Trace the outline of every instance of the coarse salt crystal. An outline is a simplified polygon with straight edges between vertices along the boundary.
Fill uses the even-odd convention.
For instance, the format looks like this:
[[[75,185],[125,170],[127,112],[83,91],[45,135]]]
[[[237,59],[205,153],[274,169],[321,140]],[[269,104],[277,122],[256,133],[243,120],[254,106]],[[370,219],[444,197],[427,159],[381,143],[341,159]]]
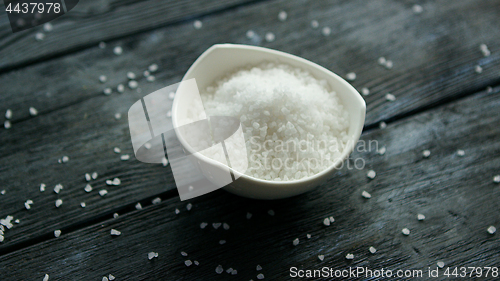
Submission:
[[[407,228],[403,228],[402,231],[403,234],[407,236],[408,235],[410,234],[410,230]]]
[[[114,178],[112,182],[113,185],[117,186],[121,184],[121,180],[118,178]]]
[[[226,242],[226,240],[220,240],[219,243],[221,245],[225,244]]]
[[[363,191],[361,195],[363,197],[368,199],[371,198],[371,194],[366,191]]]
[[[191,260],[187,260],[184,262],[187,267],[191,266],[192,265],[192,261]]]
[[[387,125],[383,120],[382,122],[380,122],[379,127],[380,129],[384,129],[388,126]]]
[[[4,190],[0,191],[1,196],[2,195],[5,195],[6,191],[7,190]]]
[[[382,147],[376,152],[380,155],[384,155],[386,152],[386,147],[384,146],[385,147]]]
[[[391,101],[395,101],[396,99],[396,98],[393,94],[387,93],[385,96],[386,100]]]
[[[296,246],[299,244],[299,238],[297,238],[293,240],[293,245]]]
[[[259,264],[258,266],[257,264],[256,269],[258,271],[262,270],[262,268]]]
[[[318,259],[321,261],[325,260],[324,259],[324,255],[318,255]]]
[[[81,202],[80,205],[83,209],[84,208],[86,207],[86,203],[85,202]]]
[[[319,22],[316,20],[312,20],[311,23],[311,27],[315,29],[319,27]]]
[[[121,160],[125,161],[130,159],[130,156],[127,154],[123,154],[125,155],[121,155],[120,158]]]
[[[181,250],[181,255],[184,256],[188,256],[188,254],[186,252],[182,251]]]
[[[192,208],[192,205],[193,204],[189,203],[186,205],[186,208],[189,212]]]
[[[145,148],[149,150],[149,148],[150,150],[152,146],[149,142],[144,144]]]
[[[133,80],[136,78],[136,74],[133,72],[127,72],[126,76],[127,76],[128,79]]]
[[[97,172],[93,172],[91,176],[93,180],[97,179],[98,175],[98,173]]]
[[[278,14],[278,19],[283,22],[286,21],[287,17],[287,13],[284,11],[280,11]]]
[[[487,230],[488,233],[492,235],[496,232],[496,227],[492,226],[490,226]]]
[[[112,93],[112,89],[108,87],[109,88],[105,88],[103,91],[104,94],[106,95],[110,95]]]
[[[306,234],[307,239],[310,239],[311,238],[311,234]]]
[[[348,253],[345,258],[349,260],[353,260],[354,259],[354,255],[350,253]]]
[[[46,185],[43,183],[41,183],[39,188],[40,190],[40,192],[44,192],[45,190]]]
[[[214,229],[218,229],[222,224],[223,223],[213,223],[212,225]]]
[[[43,30],[47,32],[51,32],[53,30],[53,26],[49,21],[47,24],[46,22],[43,26]]]
[[[423,214],[417,214],[417,218],[420,222],[421,221],[425,220],[425,215]]]
[[[118,154],[121,153],[121,149],[117,147],[116,147],[112,150],[114,150],[114,152]]]
[[[59,184],[55,185],[54,189],[54,193],[58,194],[63,188],[63,185],[62,184]]]
[[[323,221],[323,223],[325,226],[329,226],[330,225],[330,221],[329,218],[325,218]]]
[[[261,280],[265,278],[264,275],[265,274],[260,273],[257,275],[257,279]]]
[[[32,116],[36,116],[38,113],[37,109],[33,107],[30,107],[29,110],[30,115]]]
[[[391,60],[387,60],[385,64],[385,67],[388,69],[392,69],[393,67],[393,62]]]
[[[443,268],[445,265],[445,263],[441,261],[439,261],[438,260],[437,265],[439,268]]]
[[[56,230],[54,231],[54,235],[56,238],[60,237],[61,233],[61,230]]]
[[[87,173],[84,175],[86,181],[88,182],[91,181],[91,175]]]
[[[378,59],[378,63],[381,65],[385,65],[387,61],[385,57],[381,57]]]
[[[416,4],[412,6],[412,10],[415,14],[419,14],[423,12],[423,7],[420,5]]]
[[[475,72],[479,74],[483,72],[483,68],[479,65],[476,65],[475,68]]]
[[[58,199],[55,201],[55,205],[58,209],[63,203],[62,199]]]
[[[12,111],[11,109],[7,109],[5,114],[5,118],[7,119],[11,119],[13,114],[12,115]]]
[[[142,205],[139,203],[138,202],[135,206],[135,207],[137,210],[141,210],[142,209]]]
[[[108,277],[110,281],[111,281],[115,280],[115,276],[114,276],[110,274],[109,273]]]
[[[362,94],[365,96],[369,95],[370,93],[369,89],[365,87],[364,86],[361,90]]]
[[[123,50],[121,46],[116,46],[113,50],[114,54],[117,55],[121,55],[123,52]]]
[[[103,189],[99,191],[99,195],[102,197],[103,197],[109,192],[105,189]]]
[[[117,90],[119,93],[123,93],[125,89],[125,86],[122,84],[120,84],[117,86]]]
[[[105,275],[103,278],[102,276],[102,281],[109,281],[109,280]]]
[[[335,220],[333,216],[330,216],[329,219],[330,223],[336,222],[335,221]]]
[[[203,229],[209,224],[205,222],[201,222],[203,223],[200,223],[200,228]]]
[[[463,150],[457,150],[457,155],[460,156],[464,156],[465,155],[465,151]]]
[[[113,236],[117,236],[121,235],[121,232],[115,229],[111,229],[110,234]]]
[[[180,214],[180,211],[177,207],[174,212],[176,213],[174,214]]]
[[[493,177],[493,182],[496,183],[500,183],[500,175],[497,175]]]
[[[146,80],[149,82],[154,82],[155,80],[155,76],[153,75],[151,75],[147,77],[146,76]]]
[[[329,36],[331,33],[331,28],[329,27],[323,27],[321,31],[324,36]]]
[[[369,170],[367,174],[367,177],[371,179],[374,179],[376,176],[376,172],[373,170]]]
[[[105,83],[107,80],[107,76],[103,75],[101,75],[99,76],[99,80],[101,83]]]
[[[248,30],[246,33],[246,37],[249,39],[251,39],[255,36],[255,32],[252,30]]]
[[[49,275],[47,274],[46,273],[43,279],[43,281],[49,281]]]
[[[196,260],[195,259],[194,263],[197,267],[199,264],[200,263]]]
[[[45,36],[45,34],[41,32],[39,32],[35,34],[35,38],[37,41],[41,41],[44,40]]]
[[[158,69],[159,68],[157,64],[151,64],[148,68],[149,71],[152,72],[156,72]]]
[[[215,270],[216,273],[219,274],[220,274],[224,271],[222,266],[220,265],[218,265]]]
[[[265,35],[265,40],[268,42],[273,42],[275,40],[275,36],[274,33],[270,32],[267,32]]]
[[[486,44],[481,44],[480,46],[480,50],[482,53],[484,57],[486,57],[490,56],[491,53]]]
[[[148,259],[151,260],[154,258],[157,258],[158,257],[158,253],[156,252],[149,252],[148,255]]]
[[[223,229],[227,230],[231,229],[230,228],[229,224],[225,223],[223,223]]]
[[[346,79],[351,80],[349,81],[354,81],[356,78],[356,73],[352,72],[350,72],[346,74]]]
[[[167,160],[164,156],[162,159],[162,164],[163,166],[167,166],[169,162],[168,159]]]
[[[201,29],[203,25],[201,21],[199,20],[195,20],[197,21],[194,21],[193,25],[195,29]]]
[[[372,245],[370,248],[369,246],[369,252],[373,254],[376,253],[377,249],[376,251],[376,247],[375,249]]]
[[[9,120],[5,120],[7,121],[4,121],[4,128],[6,129],[10,129],[11,127],[11,122]]]
[[[274,216],[275,214],[274,210],[270,209],[268,212],[268,213],[270,216]]]
[[[113,216],[113,218],[118,218],[119,216],[119,214],[118,213],[114,213]]]
[[[128,84],[129,88],[134,89],[138,87],[138,82],[134,80],[132,80],[128,82]]]
[[[428,158],[429,157],[431,153],[430,150],[424,150],[422,153],[423,157]]]
[[[106,43],[104,42],[100,42],[98,45],[99,48],[101,49],[105,49],[106,47]]]
[[[157,197],[158,198],[154,198],[152,201],[152,204],[160,204],[162,200],[161,198]]]

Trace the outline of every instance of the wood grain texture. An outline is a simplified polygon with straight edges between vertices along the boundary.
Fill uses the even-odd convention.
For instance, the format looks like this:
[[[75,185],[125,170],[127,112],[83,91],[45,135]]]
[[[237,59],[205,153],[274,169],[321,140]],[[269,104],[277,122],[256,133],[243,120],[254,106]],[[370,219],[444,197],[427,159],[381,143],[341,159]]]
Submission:
[[[0,111],[10,108],[14,111],[13,129],[0,132],[0,184],[8,193],[0,197],[1,217],[12,215],[23,222],[10,231],[0,249],[49,234],[56,228],[70,228],[79,222],[84,225],[126,206],[148,199],[173,187],[172,176],[161,167],[139,163],[135,161],[123,162],[111,150],[118,145],[125,153],[132,154],[125,115],[129,107],[142,96],[179,80],[194,60],[212,44],[225,42],[254,44],[281,50],[305,57],[342,75],[354,70],[359,78],[352,83],[357,89],[367,85],[372,92],[367,98],[367,126],[446,100],[453,99],[498,81],[498,66],[500,62],[500,45],[494,36],[500,31],[490,28],[499,21],[497,1],[426,2],[423,15],[413,15],[410,2],[384,0],[368,4],[363,1],[308,1],[259,3],[232,11],[204,18],[202,30],[195,30],[190,22],[159,29],[113,42],[104,51],[95,47],[74,54],[0,76],[0,84],[4,86],[0,100]],[[129,90],[120,95],[115,92],[109,98],[102,94],[102,89],[127,82],[126,71],[141,73],[153,62],[161,66],[154,83],[147,83],[143,77],[139,79],[141,93]],[[84,193],[83,173],[96,171],[101,174],[92,193]],[[119,176],[125,182],[119,187],[106,187],[110,192],[106,198],[100,198],[96,191],[105,187],[104,180]],[[57,182],[66,186],[59,196],[65,201],[61,209],[55,209],[54,202],[57,197],[51,190]],[[309,22],[314,19],[320,20],[320,26],[332,26],[333,34],[325,38],[319,29],[312,29]],[[383,55],[395,62],[394,70],[387,70],[377,65],[376,59]],[[487,58],[482,58],[478,45],[485,42],[493,53]],[[277,19],[278,11],[285,9],[290,14],[285,24]],[[269,30],[276,34],[276,42],[266,42],[263,38]],[[112,55],[112,47],[122,45],[125,53],[121,56]],[[389,90],[399,98],[391,103],[385,101],[384,96]],[[28,116],[29,106],[35,106],[41,114],[33,118]],[[32,211],[25,210],[23,204],[28,198],[35,202]],[[473,68],[477,62],[483,64],[484,72],[476,75]],[[63,165],[56,162],[63,155],[71,156],[70,162]],[[259,35],[251,40],[244,35],[250,28]],[[40,194],[37,187],[43,182],[48,185],[46,193]],[[101,84],[97,80],[100,74],[108,75],[108,82]],[[113,115],[119,111],[123,116],[120,121],[115,121]],[[78,204],[84,200],[88,205],[87,209],[81,210]]]
[[[43,32],[43,26],[36,27],[22,32],[12,34],[5,10],[0,10],[0,51],[5,55],[0,62],[0,72],[6,70],[84,48],[95,45],[102,41],[114,40],[131,34],[135,34],[156,28],[195,18],[250,2],[242,0],[196,1],[178,1],[172,0],[164,1],[154,0],[148,1],[103,0],[99,1],[81,1],[75,8],[65,15],[51,22],[55,28],[47,34],[42,44],[37,44],[35,37],[36,32]]]
[[[257,201],[242,198],[220,191],[192,200],[193,210],[186,211],[186,203],[173,198],[131,213],[93,225],[0,257],[4,280],[41,279],[46,272],[54,280],[61,280],[70,276],[72,280],[100,280],[104,275],[112,274],[121,280],[243,280],[256,279],[257,273],[263,273],[266,280],[289,280],[289,267],[295,266],[301,269],[321,269],[324,265],[336,269],[360,266],[375,269],[421,269],[427,275],[427,267],[436,268],[436,261],[444,261],[446,266],[498,266],[499,237],[486,232],[488,225],[500,225],[498,214],[500,190],[492,181],[492,176],[500,170],[500,143],[493,140],[500,138],[499,117],[495,110],[500,104],[500,87],[490,93],[479,93],[468,98],[391,124],[385,129],[376,129],[364,134],[362,141],[376,140],[388,149],[385,155],[379,155],[374,151],[356,151],[351,157],[366,160],[366,167],[362,170],[344,168],[338,171],[335,177],[314,191],[290,199],[271,201]],[[238,270],[237,277],[224,273],[218,276],[214,269],[220,264],[225,269],[232,268]],[[211,224],[216,222],[227,222],[230,226],[230,230],[214,229]],[[324,226],[322,220],[330,216],[336,217],[332,226]],[[366,176],[367,169],[375,169],[377,177],[371,181]],[[187,259],[200,261],[200,265],[187,267],[183,263]],[[146,257],[149,251],[159,252],[159,257],[151,261]],[[110,228],[122,231],[122,236],[110,237]],[[360,196],[363,190],[369,191],[373,197],[367,200]],[[402,235],[401,230],[404,226],[412,230],[409,236]],[[427,159],[422,156],[423,149],[429,149],[432,154]],[[354,254],[354,261],[346,261],[345,256],[348,252]],[[417,221],[417,212],[426,215],[425,221]],[[375,254],[370,254],[368,249],[372,245],[378,250]],[[457,155],[458,148],[466,152],[463,158]],[[296,238],[300,239],[299,245],[293,247],[292,242]],[[199,229],[202,222],[210,223],[205,229]],[[247,211],[253,214],[251,219],[246,219]],[[188,257],[181,256],[180,251],[188,252]],[[182,212],[178,216],[174,212],[176,207]],[[318,260],[318,255],[325,255],[324,261]],[[256,271],[256,265],[262,265],[262,271]],[[227,240],[223,246],[218,243],[221,239]],[[267,214],[272,208],[274,216]],[[374,278],[370,280],[387,280],[382,278]],[[448,280],[442,276],[436,280]]]

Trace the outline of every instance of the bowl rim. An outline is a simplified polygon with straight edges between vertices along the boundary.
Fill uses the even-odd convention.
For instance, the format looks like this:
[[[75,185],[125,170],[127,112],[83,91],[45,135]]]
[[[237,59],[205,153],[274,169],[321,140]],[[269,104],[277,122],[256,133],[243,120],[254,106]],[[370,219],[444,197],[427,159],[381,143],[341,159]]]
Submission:
[[[357,142],[361,135],[364,125],[366,113],[366,104],[364,100],[357,90],[342,77],[327,69],[313,62],[295,55],[280,51],[264,47],[240,44],[232,44],[226,43],[224,44],[214,44],[200,55],[190,67],[181,80],[184,81],[194,78],[188,78],[192,71],[208,56],[216,49],[238,49],[244,51],[250,50],[255,51],[268,53],[280,57],[285,57],[309,66],[325,73],[332,78],[341,83],[349,89],[350,94],[354,96],[357,104],[361,110],[361,118],[362,122],[355,128],[352,137],[353,143],[344,148],[339,158],[331,165],[319,173],[296,180],[280,181],[260,179],[240,172],[220,162],[210,158],[198,152],[191,154],[210,164],[227,168],[232,172],[240,175],[235,181],[242,178],[257,182],[263,184],[272,185],[277,187],[288,186],[307,183],[319,178],[321,178],[329,174],[348,158],[349,155],[353,152]],[[179,100],[176,95],[173,102],[172,109],[172,123],[177,136],[183,145],[186,145],[185,141],[181,136],[177,129],[177,111]],[[191,148],[188,144],[187,149]]]

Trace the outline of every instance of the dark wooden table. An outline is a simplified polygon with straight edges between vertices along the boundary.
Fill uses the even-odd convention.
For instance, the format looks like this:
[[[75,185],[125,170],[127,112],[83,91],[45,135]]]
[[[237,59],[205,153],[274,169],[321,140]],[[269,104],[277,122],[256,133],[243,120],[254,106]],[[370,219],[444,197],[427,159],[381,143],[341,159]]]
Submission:
[[[0,128],[0,191],[0,218],[20,219],[11,229],[4,228],[4,241],[0,243],[0,280],[42,280],[47,273],[51,280],[99,280],[111,274],[119,280],[256,280],[259,272],[268,280],[289,280],[291,267],[307,270],[329,267],[335,270],[364,267],[374,270],[422,270],[424,278],[441,260],[445,265],[435,280],[452,280],[443,275],[447,267],[500,267],[500,234],[488,234],[489,226],[500,228],[500,186],[492,180],[500,171],[500,0],[412,1],[408,0],[346,1],[263,1],[237,0],[173,1],[82,0],[70,13],[53,21],[53,32],[43,32],[42,26],[12,34],[4,10],[0,15],[0,113],[12,109],[11,129]],[[178,81],[198,56],[213,44],[226,42],[263,46],[291,53],[313,61],[343,76],[354,71],[358,76],[352,83],[358,90],[368,87],[366,124],[361,140],[375,140],[387,150],[382,156],[376,151],[355,151],[351,157],[365,159],[365,169],[340,169],[328,182],[305,194],[284,200],[260,201],[241,198],[220,190],[189,201],[194,207],[186,211],[187,202],[180,202],[169,166],[143,164],[134,158],[124,162],[112,149],[119,146],[123,154],[133,155],[126,114],[130,106],[144,95]],[[129,70],[138,75],[139,88],[117,93],[117,84],[126,84]],[[141,74],[153,63],[159,64],[155,82],[148,82]],[[86,193],[84,174],[96,171],[100,175],[91,183],[93,191]],[[217,265],[238,270],[236,275],[215,272]],[[380,56],[394,62],[391,70],[378,64]],[[120,186],[106,186],[106,179],[121,178]],[[344,279],[386,280],[381,277],[352,276]],[[492,54],[485,57],[479,48],[482,43],[487,45]],[[273,32],[277,38],[272,43],[265,40],[266,32]],[[336,219],[330,226],[323,225],[323,219],[332,216]],[[229,229],[211,227],[216,222],[228,223]],[[378,172],[374,180],[366,178],[368,169]],[[277,18],[282,9],[289,17],[283,22]],[[58,195],[52,191],[59,182],[64,187]],[[112,52],[117,45],[124,49],[119,57]],[[34,40],[37,32],[45,33],[44,41]],[[392,103],[384,98],[388,92],[397,97]],[[38,109],[38,116],[29,116],[29,107]],[[110,229],[121,230],[121,236],[110,236]],[[324,27],[332,28],[329,37],[321,34]],[[158,258],[148,260],[148,252],[158,252]],[[192,27],[195,20],[202,20],[202,29]],[[421,4],[423,11],[416,14],[413,4]],[[102,93],[107,86],[114,90],[108,97]],[[34,202],[29,211],[23,205],[28,199]],[[250,40],[246,35],[251,29],[258,35]],[[367,200],[360,195],[367,190],[373,197]],[[106,188],[109,193],[102,198],[97,192]],[[105,83],[98,82],[100,74],[108,77]],[[408,237],[402,234],[403,227],[412,231]],[[425,221],[416,220],[418,213],[425,214]],[[46,184],[46,192],[39,192],[40,183]],[[320,22],[317,29],[310,27],[313,20]],[[70,157],[67,163],[57,163],[64,156]],[[200,263],[186,267],[187,259]],[[162,198],[161,204],[151,204],[156,197]],[[427,159],[422,155],[424,149],[432,153]],[[64,200],[59,208],[54,207],[57,199]],[[296,237],[301,241],[296,247],[291,243]],[[62,230],[59,238],[54,237],[54,230]],[[354,260],[345,259],[348,253],[354,254]],[[378,250],[373,254],[368,251],[371,245]],[[122,119],[115,120],[115,113],[122,113]],[[205,229],[199,229],[202,222],[209,223]],[[104,49],[97,47],[100,42],[107,43]],[[134,208],[139,201],[143,209]],[[384,120],[386,128],[378,126]]]

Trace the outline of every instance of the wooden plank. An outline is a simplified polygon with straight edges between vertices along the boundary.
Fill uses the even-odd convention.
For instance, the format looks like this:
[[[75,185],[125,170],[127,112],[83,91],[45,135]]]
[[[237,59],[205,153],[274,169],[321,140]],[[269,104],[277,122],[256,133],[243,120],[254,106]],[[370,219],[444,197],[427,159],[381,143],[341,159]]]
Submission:
[[[57,227],[68,227],[79,221],[90,221],[95,217],[163,192],[173,185],[172,179],[160,168],[139,163],[122,162],[111,151],[117,145],[130,155],[131,149],[125,117],[117,122],[112,118],[119,111],[124,116],[130,106],[142,96],[162,87],[178,81],[197,56],[214,43],[226,42],[259,44],[299,55],[325,66],[340,74],[355,70],[359,77],[353,84],[358,88],[369,86],[373,93],[366,97],[368,105],[367,125],[371,126],[382,120],[421,108],[445,99],[451,99],[498,80],[493,68],[498,66],[500,55],[497,42],[484,35],[498,32],[485,27],[499,21],[494,8],[497,2],[483,1],[477,4],[459,0],[451,3],[430,2],[424,6],[428,14],[420,27],[411,12],[411,5],[395,6],[383,1],[367,6],[352,1],[329,5],[319,1],[261,3],[204,19],[204,28],[196,31],[189,22],[128,38],[115,43],[125,48],[122,56],[112,55],[113,44],[103,51],[96,47],[79,53],[0,76],[0,83],[5,87],[0,98],[1,111],[11,107],[14,112],[13,127],[0,133],[0,184],[8,193],[0,198],[3,207],[0,216],[13,215],[24,223],[12,230],[0,247],[8,247],[39,236]],[[127,82],[126,71],[141,73],[153,62],[161,66],[154,83],[147,83],[143,77],[139,79],[141,92],[128,90],[122,95],[103,96],[101,89]],[[102,201],[96,193],[87,194],[83,192],[83,173],[97,171],[102,175],[96,184],[96,189],[105,187],[104,180],[118,176],[128,178],[121,188],[109,188],[110,197]],[[60,182],[66,186],[60,195],[65,201],[63,212],[52,207],[57,195],[40,194],[37,187],[43,181],[51,187]],[[402,49],[409,38],[403,36],[407,31],[406,25],[435,39]],[[484,72],[480,75],[474,73],[472,67],[481,56],[476,45],[484,41],[491,47],[492,55],[484,59]],[[335,36],[325,37],[308,25],[313,18],[336,29]],[[395,60],[395,68],[390,71],[376,65],[376,60],[381,54]],[[464,16],[471,27],[450,24],[449,29],[441,28],[435,31],[439,19],[445,18],[455,24],[462,22]],[[268,30],[277,33],[277,40],[268,44],[262,37]],[[282,8],[288,10],[289,18],[284,24],[275,17]],[[394,103],[382,102],[387,90],[399,97]],[[255,30],[259,36],[253,42],[244,35],[249,28]],[[29,106],[35,106],[41,113],[33,119],[28,116]],[[28,198],[36,202],[31,212],[25,210],[23,204]],[[66,165],[57,164],[57,159],[68,154],[72,160]],[[90,202],[89,208],[83,212],[78,206],[80,201]],[[102,74],[108,75],[108,82],[100,84],[97,77]],[[461,18],[455,17],[461,9],[470,11]],[[45,213],[34,210],[46,210],[51,216],[51,221],[45,221]],[[461,41],[448,39],[454,33]],[[348,25],[348,19],[361,19]],[[451,53],[444,57],[442,48]],[[350,3],[362,8],[351,9]],[[344,55],[354,50],[359,53]],[[149,175],[147,181],[141,175]],[[386,17],[387,21],[375,20]]]
[[[166,279],[171,280],[211,280],[215,278],[246,280],[256,280],[257,273],[263,273],[266,280],[289,280],[289,269],[294,266],[303,269],[320,269],[324,266],[340,270],[358,266],[376,270],[422,270],[427,277],[428,267],[436,268],[436,261],[443,261],[446,266],[498,266],[499,235],[489,235],[486,230],[490,225],[500,225],[498,214],[500,190],[491,177],[500,170],[500,143],[494,140],[500,138],[499,117],[496,110],[500,104],[500,87],[490,93],[481,93],[455,103],[426,112],[391,124],[385,129],[376,129],[362,135],[363,141],[376,140],[388,149],[385,155],[379,155],[373,150],[353,153],[353,159],[360,158],[367,162],[364,170],[343,168],[326,184],[311,192],[285,200],[269,201],[248,200],[220,191],[192,200],[192,211],[186,211],[186,203],[173,198],[131,213],[90,226],[0,257],[4,280],[41,279],[45,273],[57,280],[69,277],[75,280],[98,279],[111,274],[122,280]],[[214,269],[220,264],[225,269],[232,268],[237,270],[237,276],[217,275]],[[231,227],[227,230],[213,228],[211,223],[226,222]],[[377,170],[377,177],[371,181],[365,176],[368,169]],[[336,221],[329,227],[323,225],[323,218],[334,216]],[[188,268],[183,264],[186,259],[199,261],[199,266],[192,265]],[[160,253],[157,259],[149,261],[146,254],[152,251]],[[369,200],[361,197],[362,190],[369,191],[373,197]],[[116,229],[122,232],[121,236],[112,237],[109,229]],[[431,156],[427,159],[422,156],[423,149],[431,150]],[[411,230],[410,236],[404,236],[401,231],[405,226]],[[426,215],[425,221],[417,221],[417,212]],[[346,253],[354,254],[354,261],[345,260]],[[372,245],[378,251],[371,255],[368,249]],[[300,239],[299,245],[293,247],[292,242],[296,238]],[[457,155],[458,148],[466,151],[464,156]],[[202,222],[210,223],[205,229],[199,229]],[[247,211],[253,214],[250,220],[245,219]],[[442,269],[438,280],[445,280]],[[173,212],[176,208],[182,211],[178,216]],[[180,251],[188,252],[188,257],[181,256]],[[262,265],[262,271],[256,271],[256,265]],[[219,244],[220,239],[227,240],[223,246]],[[270,209],[274,210],[275,216],[268,215]],[[317,255],[325,255],[321,262]]]
[[[189,21],[213,13],[253,2],[246,0],[198,1],[194,0],[188,1],[161,1],[157,0],[132,2],[123,0],[117,1],[106,0],[102,1],[82,1],[72,10],[67,14],[51,22],[54,30],[47,34],[43,42],[36,42],[35,37],[36,32],[43,32],[43,27],[41,26],[13,34],[5,11],[0,10],[0,51],[5,55],[0,62],[0,72],[26,65],[97,45],[99,42],[111,40],[184,21]]]

